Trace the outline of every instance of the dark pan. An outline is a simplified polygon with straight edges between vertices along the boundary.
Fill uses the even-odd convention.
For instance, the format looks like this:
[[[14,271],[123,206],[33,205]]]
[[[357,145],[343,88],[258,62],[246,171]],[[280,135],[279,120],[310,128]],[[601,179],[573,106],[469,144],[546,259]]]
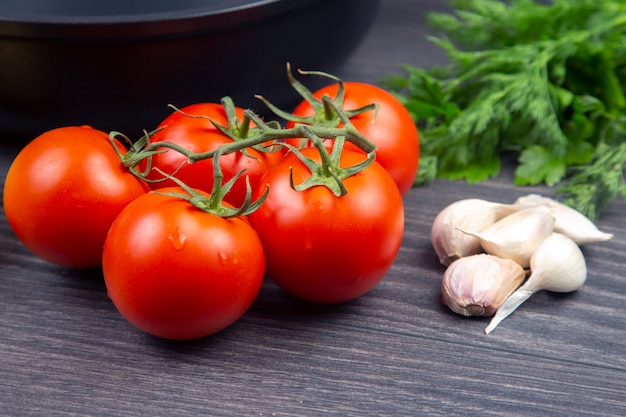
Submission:
[[[171,111],[166,104],[181,106],[198,102],[218,101],[225,95],[230,95],[238,106],[256,109],[262,114],[266,109],[253,95],[262,94],[280,106],[294,105],[298,98],[286,79],[285,63],[290,62],[294,68],[311,69],[332,72],[348,57],[366,33],[376,13],[379,0],[269,0],[265,1],[137,0],[115,1],[55,0],[0,1],[0,141],[29,140],[46,130],[66,125],[87,124],[106,131],[119,130],[135,138],[144,129],[151,130]]]

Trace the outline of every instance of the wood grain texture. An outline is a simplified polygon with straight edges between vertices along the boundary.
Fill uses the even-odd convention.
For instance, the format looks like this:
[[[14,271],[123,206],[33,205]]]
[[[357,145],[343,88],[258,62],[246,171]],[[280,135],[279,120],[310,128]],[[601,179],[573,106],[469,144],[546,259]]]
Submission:
[[[215,336],[191,343],[167,342],[144,334],[127,324],[108,300],[100,271],[75,271],[50,265],[33,257],[15,238],[1,212],[0,225],[0,416],[11,416],[405,416],[491,415],[496,416],[626,416],[626,274],[626,204],[621,200],[611,206],[598,222],[601,229],[616,236],[609,242],[589,244],[584,249],[589,271],[588,283],[577,293],[562,295],[537,293],[488,337],[482,332],[489,319],[467,319],[448,311],[439,301],[442,270],[429,243],[430,224],[440,209],[457,199],[475,197],[510,203],[523,194],[535,192],[551,195],[552,190],[542,187],[514,188],[510,168],[498,178],[476,186],[446,181],[411,190],[405,201],[406,223],[403,246],[388,276],[370,293],[354,301],[336,306],[315,306],[292,299],[267,280],[256,302],[241,320]],[[368,37],[341,71],[343,78],[374,82],[404,61],[425,66],[443,58],[423,40],[424,30],[417,21],[436,1],[382,0],[379,18]],[[2,180],[17,149],[0,144],[0,173]]]

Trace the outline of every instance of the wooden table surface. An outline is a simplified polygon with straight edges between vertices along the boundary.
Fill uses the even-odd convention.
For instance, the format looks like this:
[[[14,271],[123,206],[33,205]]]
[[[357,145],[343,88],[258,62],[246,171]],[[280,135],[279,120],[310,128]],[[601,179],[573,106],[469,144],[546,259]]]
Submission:
[[[265,282],[257,300],[243,318],[218,335],[190,343],[169,342],[146,335],[127,324],[108,299],[100,271],[82,272],[53,266],[35,258],[16,240],[1,212],[0,233],[0,416],[316,416],[320,415],[357,416],[445,415],[594,416],[626,415],[626,228],[624,200],[613,203],[599,220],[599,228],[616,236],[610,241],[584,247],[589,272],[588,281],[580,291],[565,296],[539,292],[488,336],[482,332],[489,319],[466,319],[447,310],[440,301],[440,284],[443,267],[439,265],[429,240],[430,224],[439,210],[457,199],[473,197],[508,202],[532,191],[552,196],[552,190],[542,187],[516,188],[511,185],[511,169],[505,169],[501,177],[473,187],[461,182],[438,181],[430,186],[413,189],[406,197],[406,226],[403,244],[393,268],[377,288],[355,301],[335,306],[312,306],[292,299],[270,281]],[[423,38],[427,32],[419,22],[436,1],[382,0],[376,23],[363,43],[338,74],[346,79],[375,82],[404,62],[426,66],[443,60],[441,54]],[[0,169],[2,181],[17,149],[1,143]]]

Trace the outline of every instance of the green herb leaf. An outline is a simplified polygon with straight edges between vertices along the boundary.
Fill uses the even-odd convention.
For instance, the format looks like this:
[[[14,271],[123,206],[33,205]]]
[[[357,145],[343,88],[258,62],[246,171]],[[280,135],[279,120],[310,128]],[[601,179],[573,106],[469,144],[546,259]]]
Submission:
[[[545,183],[550,186],[557,184],[566,174],[567,168],[564,160],[555,156],[547,149],[536,144],[535,146],[529,147],[522,151],[519,157],[519,164],[515,171],[515,176],[514,183],[519,186],[528,185],[536,185],[540,183]]]
[[[433,160],[437,177],[478,182],[499,174],[500,156],[505,151],[519,153],[514,182],[519,185],[546,184],[550,186],[561,185],[573,207],[587,213],[597,213],[619,194],[624,195],[623,155],[619,153],[612,159],[607,159],[605,145],[621,148],[626,140],[626,95],[626,2],[619,0],[554,0],[550,2],[527,0],[452,0],[449,13],[430,13],[427,21],[440,36],[429,38],[448,55],[449,65],[426,69],[404,65],[405,74],[390,76],[384,83],[400,98],[417,122],[420,132],[423,159]],[[610,165],[610,169],[598,167],[598,160]]]

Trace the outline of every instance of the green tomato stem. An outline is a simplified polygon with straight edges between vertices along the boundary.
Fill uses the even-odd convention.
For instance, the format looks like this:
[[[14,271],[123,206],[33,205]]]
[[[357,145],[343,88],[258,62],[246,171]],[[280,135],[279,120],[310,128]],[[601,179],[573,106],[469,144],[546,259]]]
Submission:
[[[365,152],[370,153],[376,149],[376,146],[366,138],[348,121],[348,124],[344,124],[342,128],[298,124],[291,128],[287,129],[280,129],[274,128],[263,122],[258,128],[259,133],[253,136],[224,144],[214,150],[198,153],[191,151],[184,147],[170,142],[154,142],[146,145],[141,152],[147,154],[152,154],[165,148],[171,149],[182,154],[192,162],[213,158],[216,154],[225,155],[272,141],[278,141],[286,139],[308,137],[305,128],[318,137],[322,138],[333,139],[339,136],[344,136],[346,140],[353,143]],[[243,114],[249,119],[251,111],[247,110]],[[138,160],[134,159],[133,162],[138,165]]]

